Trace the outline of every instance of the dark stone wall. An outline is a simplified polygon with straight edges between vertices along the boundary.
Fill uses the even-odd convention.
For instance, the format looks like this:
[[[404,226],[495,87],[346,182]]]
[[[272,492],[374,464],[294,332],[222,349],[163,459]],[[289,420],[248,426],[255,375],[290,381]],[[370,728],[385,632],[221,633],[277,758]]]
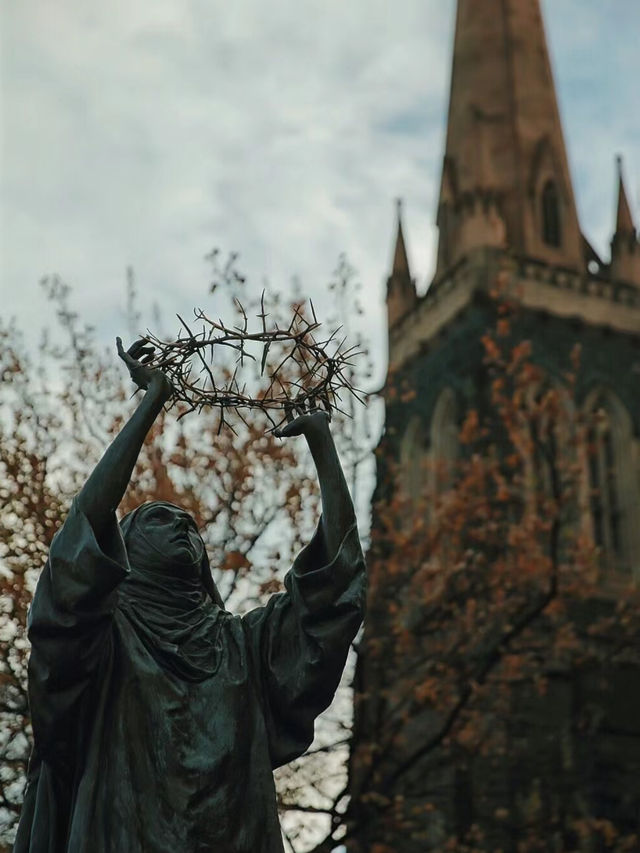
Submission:
[[[580,346],[580,367],[577,378],[576,402],[579,406],[594,386],[602,385],[614,391],[631,414],[635,436],[640,435],[640,335],[626,335],[601,327],[590,327],[578,320],[569,320],[542,313],[522,310],[513,320],[511,342],[529,340],[532,344],[532,360],[546,371],[550,377],[560,380],[571,368],[571,354],[575,344]],[[483,362],[484,350],[481,340],[482,335],[495,326],[495,307],[479,293],[474,303],[395,376],[390,381],[400,389],[415,390],[415,398],[408,402],[387,403],[385,437],[394,447],[412,416],[417,413],[428,426],[438,395],[446,387],[452,388],[458,397],[461,411],[468,407],[478,408],[481,412],[486,409],[488,376]]]
[[[378,847],[380,853],[418,853],[462,847],[444,848],[448,837],[481,828],[481,838],[473,849],[515,853],[528,834],[539,841],[538,851],[562,851],[610,849],[590,846],[570,825],[583,814],[609,821],[621,835],[640,832],[640,668],[633,666],[604,666],[564,671],[550,665],[547,691],[542,696],[529,685],[513,692],[512,710],[494,723],[504,728],[505,753],[463,759],[444,748],[435,750],[384,795],[401,799],[404,812],[412,817],[404,825],[399,821],[392,845]],[[378,500],[385,495],[386,453],[397,459],[401,438],[411,418],[417,414],[428,427],[438,395],[447,387],[455,390],[461,415],[470,407],[487,412],[489,380],[481,337],[496,324],[495,304],[479,293],[471,305],[393,378],[399,395],[387,397],[386,426],[378,461]],[[576,385],[576,402],[579,406],[595,385],[612,389],[631,415],[634,435],[640,437],[640,336],[628,335],[539,312],[519,311],[512,319],[513,342],[531,340],[533,361],[559,381],[571,367],[571,352],[577,343],[582,348]],[[379,745],[393,716],[393,697],[396,674],[379,661],[368,661],[365,654],[359,661],[355,688],[367,697],[356,706],[355,745]],[[363,853],[388,842],[384,828],[388,808],[381,810],[376,801],[361,801],[358,775],[352,773],[350,814],[358,830],[348,850]],[[362,648],[366,648],[367,638],[386,635],[386,602],[371,601]],[[423,714],[406,722],[404,737],[410,743],[425,737],[438,720]],[[385,755],[383,763],[391,774],[402,753]],[[405,391],[415,392],[410,400],[398,401]],[[423,657],[415,660],[416,680]],[[426,645],[420,654],[430,654]]]

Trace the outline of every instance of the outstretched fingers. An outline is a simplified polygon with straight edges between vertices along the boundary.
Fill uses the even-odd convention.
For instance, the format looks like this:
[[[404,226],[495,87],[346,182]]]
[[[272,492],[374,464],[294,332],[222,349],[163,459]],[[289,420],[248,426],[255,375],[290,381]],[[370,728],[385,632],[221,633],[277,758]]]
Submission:
[[[174,390],[170,380],[162,370],[152,366],[155,355],[155,347],[145,338],[140,338],[125,351],[120,337],[116,337],[116,344],[119,357],[125,362],[132,380],[141,389],[146,390],[155,381],[167,400],[172,396]]]
[[[328,413],[319,409],[296,406],[296,409],[302,413],[288,422],[283,426],[273,431],[276,437],[285,438],[304,434],[311,430],[317,429],[321,424],[329,423],[330,419]],[[287,420],[289,416],[287,412]]]
[[[127,354],[124,349],[123,347],[122,340],[118,335],[116,338],[116,344],[117,350],[119,357],[123,358],[124,359]]]
[[[155,347],[149,343],[147,339],[141,338],[133,343],[127,352],[132,358],[146,362],[152,358],[155,351]]]
[[[139,363],[148,364],[154,359],[155,347],[149,344],[147,340],[142,338],[135,342],[125,351],[120,337],[116,337],[116,342],[118,354],[130,368]]]

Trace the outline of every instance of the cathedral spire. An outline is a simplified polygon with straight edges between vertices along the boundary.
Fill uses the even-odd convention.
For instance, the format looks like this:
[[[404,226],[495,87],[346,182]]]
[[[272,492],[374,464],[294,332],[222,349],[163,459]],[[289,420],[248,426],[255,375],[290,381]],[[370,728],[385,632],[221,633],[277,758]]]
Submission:
[[[632,215],[625,188],[622,169],[622,157],[618,156],[616,160],[618,176],[618,197],[616,221],[616,234],[635,234],[635,228]]]
[[[397,198],[397,232],[391,273],[387,281],[387,303],[389,327],[393,326],[407,313],[414,307],[417,299],[415,283],[411,276],[402,225],[402,200]]]
[[[397,215],[397,232],[392,269],[392,275],[410,275],[410,271],[403,232],[402,225],[402,199],[396,199]]]
[[[438,215],[440,238],[436,280],[462,256],[480,246],[507,246],[518,254],[561,266],[579,269],[584,266],[581,237],[539,0],[458,0],[446,143]]]
[[[625,188],[622,167],[622,159],[619,155],[617,159],[618,187],[618,196],[616,218],[616,227],[611,244],[611,275],[613,279],[627,282],[640,286],[640,245],[638,241],[633,219]]]

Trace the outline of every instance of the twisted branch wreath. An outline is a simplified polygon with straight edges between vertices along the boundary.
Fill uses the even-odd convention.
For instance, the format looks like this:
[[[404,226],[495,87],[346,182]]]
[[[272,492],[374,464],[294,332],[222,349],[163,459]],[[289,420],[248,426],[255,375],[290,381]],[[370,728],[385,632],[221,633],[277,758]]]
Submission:
[[[306,316],[302,306],[294,306],[292,319],[286,328],[268,325],[263,293],[260,302],[259,329],[250,331],[247,313],[238,299],[234,300],[241,319],[240,325],[228,326],[221,320],[213,320],[201,309],[194,309],[194,321],[200,328],[196,331],[178,314],[182,329],[174,341],[165,341],[148,331],[144,339],[156,348],[151,366],[161,369],[168,375],[174,387],[172,405],[184,404],[180,417],[207,407],[218,408],[220,413],[220,430],[226,425],[235,432],[228,416],[232,411],[247,425],[246,410],[256,409],[264,413],[274,431],[298,413],[322,407],[330,414],[337,411],[346,414],[341,406],[343,394],[352,394],[359,402],[363,402],[362,393],[351,382],[353,359],[362,354],[356,346],[346,347],[346,337],[340,338],[339,327],[324,340],[316,337],[320,327],[313,305],[309,299],[310,317]],[[247,359],[258,363],[258,357],[249,351],[249,347],[260,350],[260,376],[268,378],[266,385],[253,396],[237,375]],[[216,350],[223,347],[235,350],[236,365],[231,378],[223,384],[216,380],[212,367]]]

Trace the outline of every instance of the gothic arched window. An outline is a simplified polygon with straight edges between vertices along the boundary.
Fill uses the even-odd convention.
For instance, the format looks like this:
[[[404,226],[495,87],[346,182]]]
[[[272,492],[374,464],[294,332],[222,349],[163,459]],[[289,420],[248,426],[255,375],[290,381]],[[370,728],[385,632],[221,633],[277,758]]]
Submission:
[[[514,505],[514,517],[517,517],[520,505],[530,519],[546,512],[547,501],[558,499],[562,466],[575,458],[571,440],[575,421],[575,413],[573,403],[566,387],[552,376],[544,373],[523,392],[517,411],[517,427],[512,436],[512,441],[521,458],[523,475],[520,501]]]
[[[451,484],[454,472],[454,465],[459,453],[459,437],[458,414],[455,394],[451,388],[446,388],[440,393],[434,408],[431,421],[430,435],[431,453],[435,478],[436,492],[448,488]]]
[[[548,180],[544,185],[541,198],[542,226],[542,237],[545,244],[554,247],[560,247],[561,241],[560,202],[556,184],[553,180]]]
[[[621,402],[610,392],[600,391],[591,395],[587,403],[588,427],[588,476],[592,530],[595,543],[602,551],[604,567],[627,571],[631,568],[634,548],[632,542],[635,527],[633,513],[637,498],[637,487],[629,461],[632,457],[631,447],[632,433],[630,416]]]
[[[400,447],[400,464],[401,488],[413,501],[417,501],[423,496],[426,489],[427,476],[426,471],[427,464],[426,451],[426,432],[422,420],[416,414],[409,422],[402,439]]]

